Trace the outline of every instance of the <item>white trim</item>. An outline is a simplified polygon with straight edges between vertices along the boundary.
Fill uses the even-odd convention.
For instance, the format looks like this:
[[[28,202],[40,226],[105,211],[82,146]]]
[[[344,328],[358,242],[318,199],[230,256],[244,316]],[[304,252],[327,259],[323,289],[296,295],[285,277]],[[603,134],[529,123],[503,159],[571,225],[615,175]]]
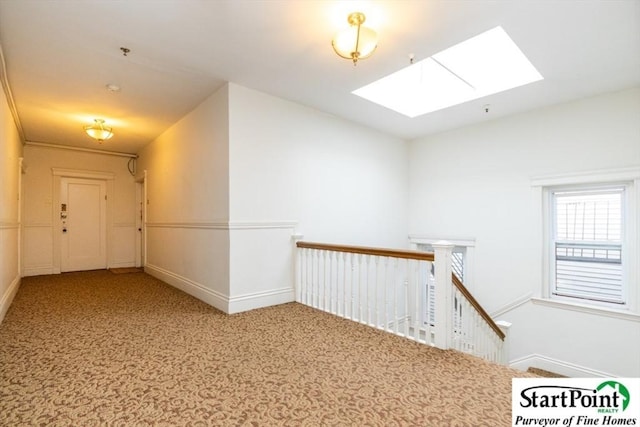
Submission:
[[[632,181],[640,178],[640,168],[630,167],[631,168],[609,169],[605,170],[585,171],[573,173],[558,174],[533,177],[531,179],[531,185],[543,187],[552,186],[579,184],[602,183],[620,181]]]
[[[518,370],[525,371],[530,367],[534,367],[569,377],[574,377],[578,378],[585,377],[592,377],[615,378],[616,375],[567,362],[562,361],[538,354],[532,354],[510,361],[509,366]]]
[[[157,266],[147,263],[144,268],[145,272],[155,277],[212,306],[226,313],[228,312],[229,298],[225,295],[219,292],[207,288],[203,285],[180,275]]]
[[[65,150],[85,152],[107,155],[122,157],[138,158],[137,154],[118,152],[96,149],[86,148],[71,146],[48,143],[43,142],[25,141],[25,145],[31,146],[48,148]]]
[[[143,267],[146,261],[147,251],[147,228],[146,224],[147,214],[147,206],[148,202],[147,197],[147,185],[148,181],[146,169],[135,177],[136,189],[136,196],[135,209],[141,208],[139,215],[136,213],[135,229],[137,229],[136,236],[135,249],[136,253],[135,258],[135,263],[136,267]]]
[[[21,141],[25,141],[25,136],[17,109],[14,100],[10,85],[8,80],[8,76],[6,68],[6,63],[2,47],[0,44],[0,81],[7,100],[8,107],[11,113],[14,120],[15,124],[17,130]]]
[[[196,221],[190,222],[146,222],[145,225],[150,228],[177,228],[200,229],[238,230],[269,229],[295,229],[297,222],[291,221],[235,221],[215,220],[217,221],[205,222],[200,222]]]
[[[504,305],[491,313],[490,317],[494,319],[503,315],[527,303],[533,298],[533,293],[528,294],[524,295],[509,303]]]
[[[535,203],[540,216],[542,251],[542,286],[533,290],[535,297],[547,298],[559,303],[555,307],[581,306],[581,304],[565,303],[560,299],[551,295],[552,274],[554,254],[551,242],[552,220],[550,216],[552,192],[559,189],[601,184],[604,185],[619,184],[624,186],[626,190],[625,206],[626,229],[624,245],[626,254],[623,262],[626,266],[624,272],[625,278],[624,291],[626,295],[625,307],[630,310],[626,312],[621,310],[602,308],[597,305],[592,306],[599,313],[614,312],[629,313],[632,317],[640,313],[640,292],[635,284],[640,278],[640,264],[638,256],[640,252],[640,199],[640,167],[635,167],[590,171],[533,177],[531,183]]]
[[[610,317],[617,319],[636,322],[640,322],[640,314],[634,313],[628,311],[616,310],[605,307],[569,302],[553,299],[537,298],[535,297],[530,299],[534,304],[554,308],[575,311],[598,316]]]
[[[93,171],[87,170],[71,169],[55,168],[51,168],[53,176],[58,176],[62,177],[75,178],[94,179],[101,180],[114,180],[116,175],[112,172]]]
[[[179,228],[190,229],[211,229],[228,230],[228,222],[224,221],[218,221],[214,222],[146,222],[144,227],[151,228]]]
[[[416,244],[436,244],[445,241],[455,246],[468,247],[475,247],[476,242],[474,238],[461,238],[457,239],[445,238],[436,238],[425,235],[419,234],[411,234],[408,236],[410,243]]]
[[[261,229],[287,229],[294,228],[298,225],[296,221],[229,221],[228,226],[230,230],[238,230]]]
[[[259,308],[296,301],[294,288],[282,288],[241,295],[233,297],[229,297],[220,292],[209,289],[203,285],[180,275],[148,263],[145,267],[145,272],[222,311],[228,314],[232,314]]]
[[[29,223],[27,224],[22,224],[23,228],[49,228],[54,226],[50,223]]]
[[[409,240],[411,249],[419,250],[418,245],[430,245],[435,248],[434,245],[443,244],[443,243],[452,245],[456,247],[460,247],[464,248],[464,286],[473,294],[475,291],[474,285],[475,257],[475,252],[476,238],[451,238],[433,237],[422,234],[409,234]]]
[[[21,279],[19,275],[13,279],[13,280],[4,294],[0,300],[0,325],[4,319],[4,318],[16,295],[21,283]]]
[[[229,308],[228,313],[232,314],[241,312],[295,301],[295,292],[294,288],[278,288],[280,289],[275,289],[247,294],[231,297],[229,299]]]

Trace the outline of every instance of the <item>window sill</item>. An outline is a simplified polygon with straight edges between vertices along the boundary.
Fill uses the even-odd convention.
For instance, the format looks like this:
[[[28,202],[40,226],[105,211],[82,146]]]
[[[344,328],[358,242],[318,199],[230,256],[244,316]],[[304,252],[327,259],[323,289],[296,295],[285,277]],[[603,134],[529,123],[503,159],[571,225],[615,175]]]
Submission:
[[[640,322],[640,314],[634,313],[629,311],[617,310],[604,307],[597,307],[589,305],[569,302],[548,299],[540,298],[531,298],[532,303],[549,307],[568,310],[576,311],[589,314],[609,317],[622,320]]]

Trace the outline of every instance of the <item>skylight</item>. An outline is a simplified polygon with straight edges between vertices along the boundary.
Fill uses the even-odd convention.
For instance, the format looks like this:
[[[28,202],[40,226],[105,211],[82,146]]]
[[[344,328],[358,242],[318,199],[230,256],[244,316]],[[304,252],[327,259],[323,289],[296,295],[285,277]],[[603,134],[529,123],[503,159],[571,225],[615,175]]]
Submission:
[[[502,28],[499,26],[492,29],[391,74],[352,92],[359,96],[412,118],[435,111],[544,79]]]

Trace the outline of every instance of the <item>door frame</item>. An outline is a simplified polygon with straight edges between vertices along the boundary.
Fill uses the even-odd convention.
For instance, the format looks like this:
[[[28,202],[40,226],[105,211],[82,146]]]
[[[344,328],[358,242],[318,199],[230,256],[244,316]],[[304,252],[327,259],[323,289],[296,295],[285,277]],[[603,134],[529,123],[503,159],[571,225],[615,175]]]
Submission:
[[[52,223],[53,227],[52,232],[53,256],[53,274],[61,274],[61,260],[62,252],[61,247],[62,243],[61,234],[59,229],[60,219],[60,191],[62,178],[81,178],[86,179],[101,180],[106,182],[106,194],[107,198],[106,209],[106,268],[110,268],[112,261],[111,251],[112,241],[113,218],[111,198],[113,193],[115,174],[110,172],[94,171],[70,169],[52,168],[53,182],[52,213]]]
[[[141,206],[141,215],[136,214],[136,248],[135,267],[145,267],[146,263],[147,249],[147,232],[146,228],[147,210],[147,172],[145,169],[141,176],[137,176],[135,180],[136,184],[136,210]]]

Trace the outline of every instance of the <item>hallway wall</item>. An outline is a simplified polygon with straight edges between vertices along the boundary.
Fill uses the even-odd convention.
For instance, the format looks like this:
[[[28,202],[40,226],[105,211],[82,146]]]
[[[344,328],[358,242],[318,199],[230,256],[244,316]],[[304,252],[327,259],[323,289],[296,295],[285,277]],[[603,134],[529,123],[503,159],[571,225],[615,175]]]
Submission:
[[[293,300],[293,234],[302,233],[306,239],[342,243],[406,247],[407,195],[406,146],[404,142],[303,106],[230,83],[219,90],[140,153],[139,172],[146,170],[148,190],[147,271],[227,312],[235,312]]]
[[[102,173],[113,174],[114,178],[107,188],[108,199],[107,204],[107,264],[109,268],[126,267],[133,267],[135,263],[136,214],[135,185],[134,178],[127,169],[129,158],[96,153],[46,147],[27,144],[24,148],[24,159],[23,192],[24,196],[22,221],[23,233],[22,259],[24,276],[60,273],[60,233],[59,206],[54,206],[59,189],[55,188],[54,168],[77,171],[83,173]]]
[[[226,84],[208,98],[141,151],[138,166],[138,174],[146,173],[147,199],[147,255],[145,271],[191,294],[225,312],[228,306],[229,285],[228,140],[228,89]]]
[[[407,248],[408,190],[407,151],[405,142],[319,111],[235,84],[230,83],[229,113],[230,219],[236,226],[231,229],[231,261],[230,298],[242,307],[251,307],[247,300],[260,301],[261,295],[270,295],[273,301],[293,300],[292,261],[294,257],[292,235],[294,230],[309,241],[402,248]]]
[[[570,375],[608,374],[635,377],[640,375],[640,315],[616,315],[605,311],[591,312],[569,307],[550,306],[530,299],[541,295],[543,283],[542,215],[540,191],[532,186],[532,177],[621,168],[640,168],[640,87],[629,90],[571,102],[415,140],[410,143],[410,232],[439,238],[475,240],[473,280],[475,296],[489,313],[500,313],[500,318],[512,322],[511,360],[521,368],[528,363],[544,363],[539,367]],[[636,295],[639,283],[632,282]]]
[[[20,262],[19,258],[20,238],[20,212],[19,189],[21,174],[19,163],[22,156],[22,145],[18,131],[9,107],[4,91],[0,89],[0,322],[1,322],[19,286],[20,280]]]

